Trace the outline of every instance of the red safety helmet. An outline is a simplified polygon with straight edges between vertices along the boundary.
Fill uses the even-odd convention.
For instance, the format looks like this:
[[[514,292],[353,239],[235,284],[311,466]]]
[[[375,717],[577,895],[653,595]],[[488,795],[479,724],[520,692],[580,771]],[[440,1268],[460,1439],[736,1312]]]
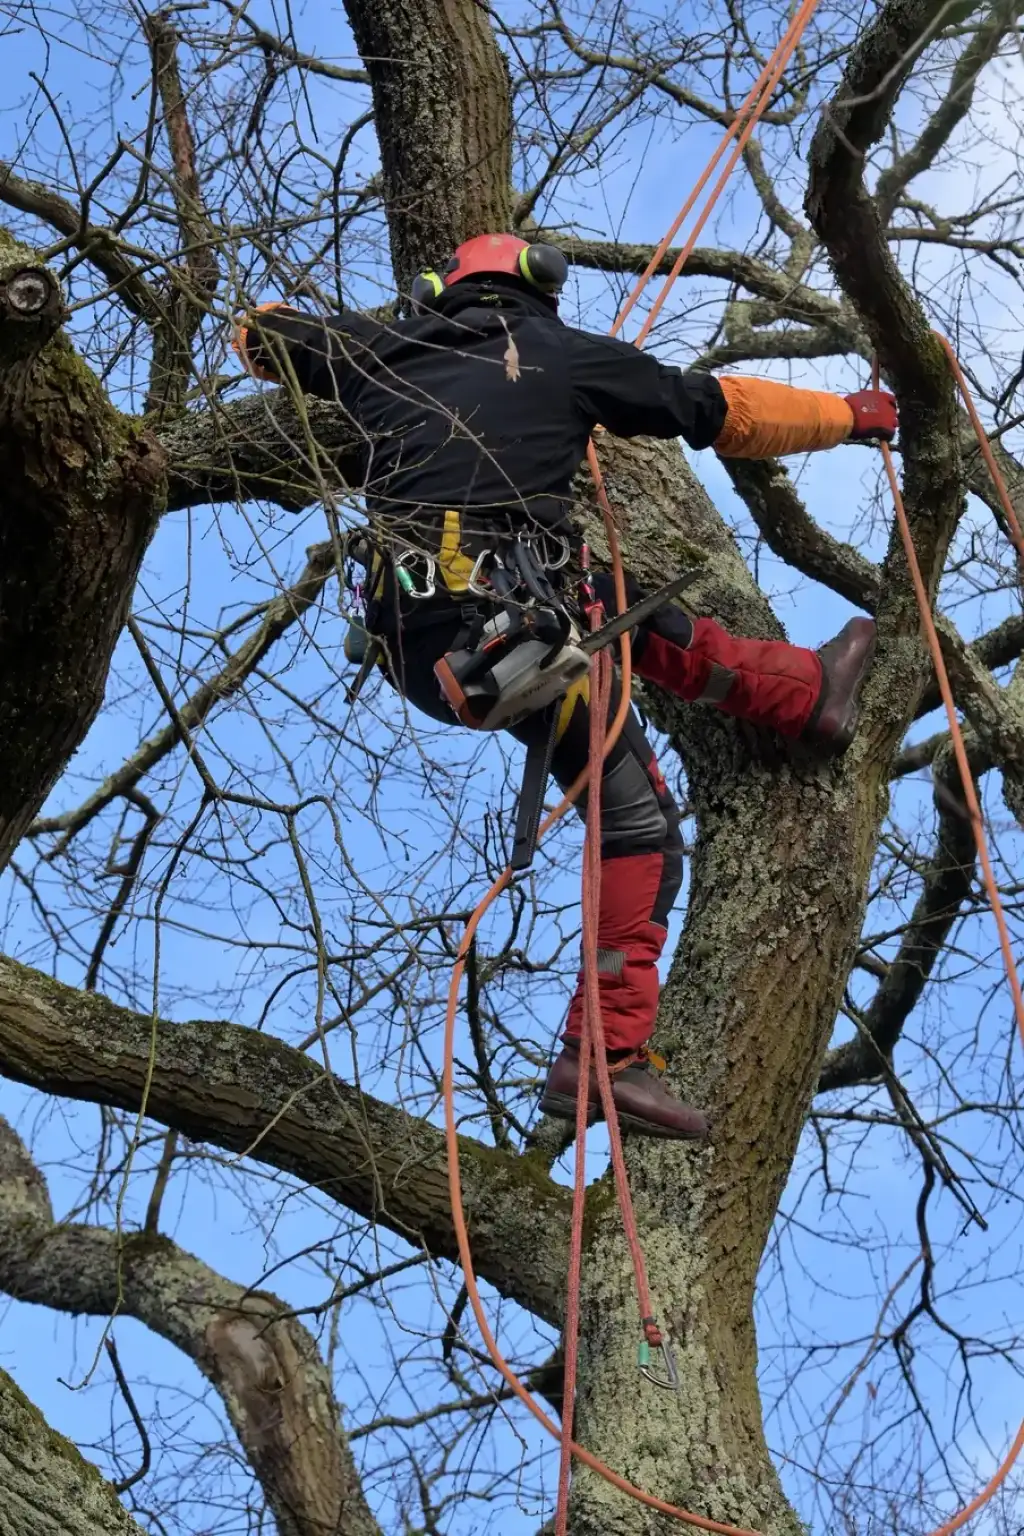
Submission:
[[[510,234],[482,234],[460,244],[440,275],[434,271],[421,272],[413,281],[411,297],[415,309],[428,308],[444,289],[467,279],[501,275],[520,279],[553,300],[561,292],[568,275],[568,262],[560,249],[543,243],[531,243]]]

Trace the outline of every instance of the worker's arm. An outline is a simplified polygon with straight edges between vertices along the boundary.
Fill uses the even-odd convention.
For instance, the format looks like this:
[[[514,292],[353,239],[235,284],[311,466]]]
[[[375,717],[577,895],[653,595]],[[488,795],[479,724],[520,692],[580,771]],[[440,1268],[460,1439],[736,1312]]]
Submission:
[[[274,382],[287,382],[293,374],[302,392],[330,399],[338,399],[343,373],[358,365],[359,354],[367,345],[378,324],[355,312],[344,312],[329,319],[313,318],[283,304],[272,304],[259,307],[242,316],[237,325],[234,347],[248,370],[256,376]]]
[[[713,446],[722,457],[763,458],[832,447],[847,440],[893,437],[897,427],[894,398],[881,391],[862,391],[848,398],[757,379],[714,375],[667,366],[633,346],[613,339],[573,331],[569,337],[573,388],[582,411],[618,436],[682,437],[693,449]]]

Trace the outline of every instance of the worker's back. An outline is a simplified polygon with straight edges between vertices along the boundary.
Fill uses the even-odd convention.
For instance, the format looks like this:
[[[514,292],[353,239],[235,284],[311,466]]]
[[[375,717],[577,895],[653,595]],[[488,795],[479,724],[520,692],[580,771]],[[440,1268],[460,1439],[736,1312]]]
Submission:
[[[594,424],[573,392],[567,344],[568,331],[540,299],[508,292],[486,305],[476,291],[451,292],[429,313],[383,325],[348,315],[331,322],[333,344],[344,346],[350,367],[331,369],[335,392],[366,439],[361,455],[366,494],[372,510],[400,518],[430,509],[498,507],[551,524],[565,512],[572,478],[586,450],[587,436]],[[312,378],[306,385],[327,396],[333,391]]]
[[[354,311],[321,320],[278,305],[260,314],[258,336],[242,335],[247,363],[266,378],[282,379],[283,350],[288,372],[303,391],[338,402],[349,414],[360,442],[360,479],[371,513],[420,524],[449,509],[495,509],[517,520],[534,519],[549,526],[561,523],[568,511],[572,478],[585,453],[588,436],[599,421],[619,436],[683,437],[695,449],[718,441],[728,407],[721,385],[710,374],[680,371],[617,339],[589,334],[560,323],[553,301],[508,278],[483,278],[440,289],[424,314],[385,323]],[[750,413],[740,410],[739,433]]]

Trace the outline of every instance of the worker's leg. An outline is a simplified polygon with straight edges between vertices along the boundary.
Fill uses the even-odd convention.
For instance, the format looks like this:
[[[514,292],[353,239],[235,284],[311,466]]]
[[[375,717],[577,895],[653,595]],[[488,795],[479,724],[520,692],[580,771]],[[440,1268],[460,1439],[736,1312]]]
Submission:
[[[818,652],[783,642],[736,638],[709,618],[691,619],[675,604],[667,604],[635,632],[633,660],[638,675],[688,702],[712,704],[726,713],[792,738],[802,738],[834,751],[844,751],[854,734],[859,694],[874,650],[874,625],[867,619],[855,619]],[[610,577],[603,576],[596,583],[603,602],[614,610],[614,595]],[[627,601],[634,603],[645,594],[633,578],[627,578]]]
[[[635,713],[630,709],[623,732],[605,761],[600,794],[601,850],[601,889],[598,929],[598,978],[604,1039],[613,1073],[613,1090],[622,1125],[642,1133],[684,1139],[707,1134],[704,1115],[677,1100],[651,1072],[641,1050],[654,1030],[659,994],[658,960],[666,940],[668,917],[682,882],[682,846],[678,811]],[[583,976],[581,971],[569,1011],[563,1050],[549,1074],[541,1102],[546,1112],[573,1119],[579,1070],[578,1046],[583,1015]],[[569,788],[587,762],[589,754],[589,714],[585,684],[564,704],[552,770],[562,790]],[[547,726],[541,721],[528,721],[515,729],[516,738],[527,743]],[[599,1115],[599,1095],[594,1077],[589,1084],[591,1119]],[[618,704],[619,690],[616,678],[609,713],[611,719]],[[577,807],[585,816],[587,803],[584,795]]]
[[[601,787],[602,885],[598,938],[602,1017],[616,1103],[622,1127],[647,1135],[687,1140],[707,1134],[704,1115],[677,1100],[651,1071],[640,1048],[653,1032],[659,993],[657,962],[665,941],[668,916],[682,880],[682,847],[677,811],[635,714],[630,711],[623,734],[606,759]],[[386,634],[389,679],[408,701],[438,721],[454,724],[454,717],[442,699],[433,670],[434,663],[451,648],[462,624],[454,608],[451,621],[421,629],[414,635]],[[548,1076],[541,1104],[548,1112],[574,1119],[579,1069],[578,1042],[582,1017],[582,986],[579,982],[570,1010],[564,1047]],[[565,704],[552,769],[564,791],[589,761],[589,720],[584,686]],[[516,728],[514,734],[524,744],[548,728],[546,720],[534,719]],[[588,1087],[591,1120],[600,1116],[598,1087],[592,1071]],[[616,682],[612,702],[613,713],[619,696]],[[577,807],[585,815],[586,796]]]

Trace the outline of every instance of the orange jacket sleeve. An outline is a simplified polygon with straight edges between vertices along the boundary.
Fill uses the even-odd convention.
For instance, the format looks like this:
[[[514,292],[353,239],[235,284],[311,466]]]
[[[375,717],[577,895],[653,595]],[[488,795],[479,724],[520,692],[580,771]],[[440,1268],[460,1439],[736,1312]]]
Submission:
[[[272,369],[272,360],[266,348],[261,348],[257,339],[251,336],[252,316],[283,310],[293,314],[300,314],[283,301],[270,301],[256,306],[235,321],[235,333],[231,345],[248,372],[258,379],[275,383],[280,382],[278,374]]]
[[[727,376],[717,379],[728,403],[726,421],[713,446],[722,457],[754,459],[800,453],[833,447],[847,439],[854,425],[853,411],[841,396],[798,388],[767,380]]]

